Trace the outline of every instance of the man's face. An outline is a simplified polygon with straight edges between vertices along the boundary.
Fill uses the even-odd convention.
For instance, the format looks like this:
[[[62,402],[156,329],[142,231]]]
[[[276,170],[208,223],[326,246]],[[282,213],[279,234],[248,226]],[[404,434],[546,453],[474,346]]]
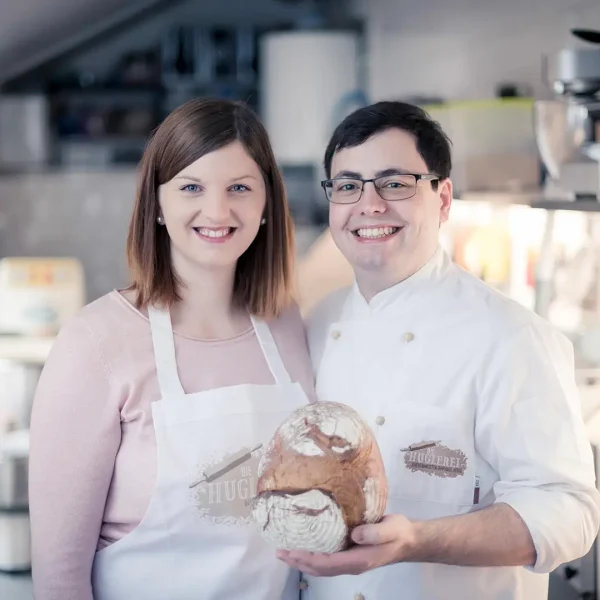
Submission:
[[[439,225],[447,220],[452,198],[452,187],[450,179],[438,182],[438,189],[434,191],[430,180],[417,181],[415,194],[407,199],[389,201],[380,197],[373,183],[366,183],[360,200],[352,204],[330,204],[330,231],[336,244],[354,269],[360,284],[360,277],[367,278],[382,289],[411,275],[430,259],[438,246]],[[365,179],[378,177],[381,173],[395,171],[408,174],[426,174],[430,171],[417,149],[414,137],[408,132],[396,128],[384,131],[356,147],[342,149],[333,156],[331,178],[358,176]],[[388,185],[397,188],[398,184],[391,179]]]

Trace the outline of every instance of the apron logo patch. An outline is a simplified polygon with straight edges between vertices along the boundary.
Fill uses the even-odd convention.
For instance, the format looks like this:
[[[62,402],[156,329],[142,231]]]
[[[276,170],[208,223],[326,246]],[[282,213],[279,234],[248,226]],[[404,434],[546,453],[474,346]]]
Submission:
[[[200,466],[199,470],[200,476],[189,486],[193,493],[194,503],[197,507],[201,517],[209,520],[216,524],[231,525],[238,525],[251,524],[251,502],[256,493],[257,473],[262,447],[262,443],[251,447],[245,447],[236,452],[226,454],[219,458]]]
[[[413,444],[407,448],[401,449],[404,453],[404,461],[406,468],[413,472],[421,472],[443,478],[463,476],[467,467],[467,456],[460,450],[455,450],[443,445],[438,441],[436,442],[430,441]]]

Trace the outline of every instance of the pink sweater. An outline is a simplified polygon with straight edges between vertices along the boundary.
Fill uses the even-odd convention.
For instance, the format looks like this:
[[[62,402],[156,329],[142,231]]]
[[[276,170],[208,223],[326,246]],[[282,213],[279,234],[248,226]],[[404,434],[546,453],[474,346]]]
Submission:
[[[150,329],[148,319],[114,290],[86,307],[63,328],[53,347],[39,382],[32,415],[31,436],[30,489],[34,590],[36,600],[92,600],[91,569],[96,550],[112,543],[133,530],[140,522],[149,504],[155,482],[157,461],[150,403],[160,398]],[[179,375],[186,393],[242,383],[269,383],[273,381],[252,328],[234,338],[221,341],[203,341],[175,334]],[[314,399],[313,380],[303,324],[298,309],[293,308],[269,325],[292,379],[301,383],[310,399]]]

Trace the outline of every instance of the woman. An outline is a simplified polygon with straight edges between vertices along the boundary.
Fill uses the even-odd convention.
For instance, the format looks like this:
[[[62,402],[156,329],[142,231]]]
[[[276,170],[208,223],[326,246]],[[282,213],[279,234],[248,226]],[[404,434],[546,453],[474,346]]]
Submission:
[[[283,185],[266,133],[256,116],[241,104],[218,100],[193,100],[173,112],[156,131],[142,159],[138,192],[128,235],[128,256],[134,284],[126,291],[114,291],[87,306],[61,330],[39,382],[32,418],[30,480],[35,600],[159,600],[298,599],[298,576],[275,558],[275,553],[251,525],[249,507],[262,450],[283,418],[312,398],[312,376],[303,327],[297,307],[291,301],[292,230]]]

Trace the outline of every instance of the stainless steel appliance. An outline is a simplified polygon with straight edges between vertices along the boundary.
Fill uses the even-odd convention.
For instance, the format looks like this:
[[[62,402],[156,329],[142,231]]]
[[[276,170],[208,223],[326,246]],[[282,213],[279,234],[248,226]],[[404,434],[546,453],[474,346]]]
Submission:
[[[0,572],[16,573],[31,570],[30,520],[29,515],[28,487],[29,443],[29,430],[19,430],[6,435],[0,441]]]
[[[574,48],[565,48],[545,59],[545,75],[556,99],[536,101],[534,107],[536,138],[541,157],[548,174],[544,193],[548,200],[600,200],[600,32],[572,30],[574,36],[589,46]]]

